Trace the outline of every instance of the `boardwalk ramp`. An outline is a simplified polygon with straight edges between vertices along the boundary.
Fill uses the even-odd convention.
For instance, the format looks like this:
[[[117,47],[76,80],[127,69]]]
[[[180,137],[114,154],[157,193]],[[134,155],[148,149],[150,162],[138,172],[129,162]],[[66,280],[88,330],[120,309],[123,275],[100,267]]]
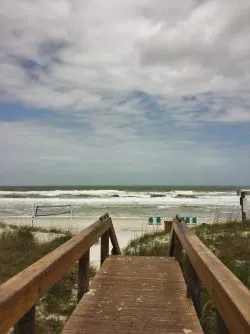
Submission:
[[[179,264],[173,258],[153,257],[121,256],[111,256],[104,263],[102,267],[92,282],[88,293],[84,295],[65,327],[63,331],[64,334],[83,333],[153,333],[157,334],[170,333],[190,333],[194,334],[203,333],[191,299],[186,297],[186,285]]]
[[[63,329],[64,334],[82,333],[89,334],[108,333],[112,334],[121,333],[161,334],[165,333],[194,334],[202,333],[202,329],[198,319],[204,310],[202,303],[202,295],[205,288],[216,309],[214,313],[216,329],[216,334],[250,334],[250,291],[202,242],[184,222],[175,219],[171,224],[170,244],[165,257],[122,256],[111,217],[106,213],[87,228],[4,283],[0,287],[0,334],[6,334],[13,326],[15,334],[37,334],[36,314],[40,307],[39,301],[55,283],[59,281],[75,263],[77,269],[77,306]],[[90,248],[100,239],[100,261],[101,267],[89,286]]]

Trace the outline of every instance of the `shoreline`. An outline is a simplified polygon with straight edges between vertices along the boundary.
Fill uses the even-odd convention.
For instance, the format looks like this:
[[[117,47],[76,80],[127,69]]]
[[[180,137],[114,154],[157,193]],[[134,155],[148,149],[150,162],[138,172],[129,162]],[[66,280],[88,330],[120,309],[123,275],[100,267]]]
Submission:
[[[158,225],[148,225],[147,220],[142,221],[141,217],[125,219],[116,217],[111,217],[113,222],[119,244],[121,249],[127,246],[128,242],[132,239],[146,233],[164,230],[164,224]],[[41,227],[46,229],[57,228],[63,231],[69,230],[74,234],[76,234],[98,220],[99,216],[86,217],[80,216],[73,216],[71,220],[67,217],[55,216],[57,217],[52,217],[40,218],[36,219],[33,225],[35,227]],[[0,216],[0,222],[1,222],[7,225],[28,226],[32,227],[32,216]],[[100,263],[100,243],[92,246],[90,250],[90,262],[99,269]],[[49,238],[49,231],[46,236]],[[111,248],[111,242],[110,244],[110,250]]]
[[[121,249],[125,248],[131,240],[140,236],[146,233],[150,233],[164,230],[164,220],[171,220],[174,218],[162,218],[162,221],[160,225],[149,225],[148,220],[149,216],[125,217],[119,217],[111,216],[112,220],[119,244]],[[33,225],[35,227],[39,227],[47,229],[57,228],[63,231],[69,231],[76,234],[98,220],[99,216],[73,216],[71,217],[59,216],[50,217],[40,217],[35,219]],[[32,216],[28,215],[24,216],[0,216],[0,222],[4,223],[7,225],[28,226],[32,227]],[[100,244],[94,244],[90,250],[90,260],[93,265],[99,268],[100,262]],[[214,222],[212,217],[205,217],[198,219],[197,225],[204,223],[211,224]],[[225,222],[226,218],[221,218],[217,221],[220,223]],[[190,226],[195,226],[194,224],[190,224]],[[47,235],[49,239],[49,232]]]
[[[69,228],[78,231],[84,228],[98,220],[100,216],[98,215],[85,216],[81,215],[65,216],[61,216],[60,215],[56,216],[36,217],[33,221],[34,227],[36,226],[48,228],[57,226],[61,228]],[[165,217],[161,216],[161,224],[156,225],[155,221],[157,216],[151,215],[129,216],[118,216],[110,215],[114,225],[126,225],[126,228],[134,230],[142,229],[140,228],[146,226],[150,228],[154,226],[157,227],[164,226],[164,220],[173,220],[173,217]],[[4,215],[0,217],[0,221],[7,224],[18,225],[23,225],[32,226],[32,215]],[[226,215],[220,215],[199,216],[197,213],[192,215],[186,215],[188,216],[197,218],[197,225],[204,223],[208,224],[212,224],[216,222],[221,223],[229,221],[235,219],[231,219]],[[154,225],[150,225],[148,221],[150,217],[154,217]]]

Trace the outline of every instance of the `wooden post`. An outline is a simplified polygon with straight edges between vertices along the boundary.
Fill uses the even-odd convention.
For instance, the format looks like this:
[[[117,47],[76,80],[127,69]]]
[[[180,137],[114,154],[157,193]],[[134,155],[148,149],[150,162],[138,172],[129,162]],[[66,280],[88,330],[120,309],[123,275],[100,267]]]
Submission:
[[[175,257],[177,261],[181,264],[181,260],[182,246],[180,242],[178,237],[173,228],[172,229],[170,238],[169,255],[171,257]]]
[[[226,327],[225,323],[221,317],[218,311],[216,311],[217,319],[217,334],[230,334],[230,333],[227,327]]]
[[[240,202],[242,215],[242,222],[245,223],[246,223],[246,212],[244,211],[244,207],[243,202],[244,204],[244,199],[246,198],[246,194],[245,192],[241,192]]]
[[[186,253],[185,259],[185,263],[184,266],[185,276],[187,287],[187,297],[192,299],[198,317],[200,317],[201,309],[200,301],[201,299],[201,286],[199,278],[188,257]]]
[[[170,237],[169,252],[168,253],[169,257],[173,257],[174,255],[175,250],[175,246],[176,234],[173,227],[172,226],[171,235],[170,233]]]
[[[171,232],[173,222],[171,221],[164,221],[164,228],[165,232],[169,233],[170,232]]]
[[[109,234],[111,242],[113,247],[111,253],[113,255],[121,255],[121,252],[118,242],[115,232],[113,225],[114,224],[112,224],[109,230]]]
[[[109,255],[109,231],[106,231],[101,237],[101,261],[100,259],[101,266],[105,260]]]
[[[35,334],[35,306],[33,306],[16,324],[14,328],[14,334]]]
[[[175,258],[178,262],[180,266],[181,267],[182,267],[181,258],[182,250],[182,246],[180,241],[176,233],[175,234],[175,243],[174,256]]]
[[[89,255],[90,251],[89,250],[79,259],[78,264],[78,302],[80,301],[84,294],[84,293],[88,292],[89,288]]]

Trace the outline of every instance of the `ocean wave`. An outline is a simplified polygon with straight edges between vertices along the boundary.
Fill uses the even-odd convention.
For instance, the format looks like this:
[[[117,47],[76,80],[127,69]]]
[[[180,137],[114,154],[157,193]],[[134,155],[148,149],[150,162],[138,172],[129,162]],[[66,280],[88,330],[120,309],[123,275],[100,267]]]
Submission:
[[[163,194],[150,194],[151,199],[152,198],[164,197],[167,195]]]
[[[193,198],[191,199],[197,198],[197,196],[192,194],[178,194],[174,197],[177,198]]]
[[[58,194],[53,195],[44,193],[45,194],[39,193],[35,194],[19,193],[14,193],[10,194],[0,194],[0,198],[31,198],[29,199],[44,198],[100,198],[102,197],[97,195],[81,194],[70,194],[66,193],[58,195]],[[119,195],[111,195],[111,197],[119,197]]]
[[[20,191],[0,190],[0,207],[15,207],[16,205],[25,206],[31,206],[35,203],[48,205],[59,204],[73,204],[75,207],[80,206],[87,208],[99,208],[106,211],[106,207],[118,207],[122,210],[128,210],[128,207],[135,207],[142,206],[143,208],[156,206],[161,210],[166,210],[170,208],[185,207],[192,208],[217,207],[233,205],[239,205],[239,199],[235,192],[230,191],[226,192],[218,191],[173,190],[165,191],[139,191],[111,189],[84,190],[82,189],[55,189],[51,190],[38,190]]]
[[[210,196],[195,198],[177,198],[172,196],[156,197],[149,197],[151,196],[143,197],[111,197],[113,196],[105,197],[68,197],[64,196],[55,198],[47,197],[32,198],[28,197],[24,198],[20,197],[12,198],[1,198],[0,201],[3,205],[19,204],[26,203],[37,203],[41,204],[43,203],[47,205],[51,204],[70,204],[74,205],[97,206],[122,206],[135,205],[133,206],[143,205],[143,206],[147,205],[151,206],[166,205],[174,207],[174,206],[187,205],[210,206],[239,205],[239,198],[236,196],[224,196],[218,197]]]

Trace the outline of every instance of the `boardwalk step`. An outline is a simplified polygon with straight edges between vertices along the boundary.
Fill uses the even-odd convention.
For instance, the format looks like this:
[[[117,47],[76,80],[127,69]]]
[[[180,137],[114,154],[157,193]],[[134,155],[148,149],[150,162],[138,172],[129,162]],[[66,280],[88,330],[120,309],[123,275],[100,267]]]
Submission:
[[[62,334],[83,333],[93,334],[98,333],[148,333],[152,334],[175,333],[198,334],[203,333],[191,300],[186,297],[186,287],[181,270],[177,262],[173,258],[153,257],[121,256],[111,256],[104,264],[94,279],[91,284],[90,290],[81,300],[63,330]]]

